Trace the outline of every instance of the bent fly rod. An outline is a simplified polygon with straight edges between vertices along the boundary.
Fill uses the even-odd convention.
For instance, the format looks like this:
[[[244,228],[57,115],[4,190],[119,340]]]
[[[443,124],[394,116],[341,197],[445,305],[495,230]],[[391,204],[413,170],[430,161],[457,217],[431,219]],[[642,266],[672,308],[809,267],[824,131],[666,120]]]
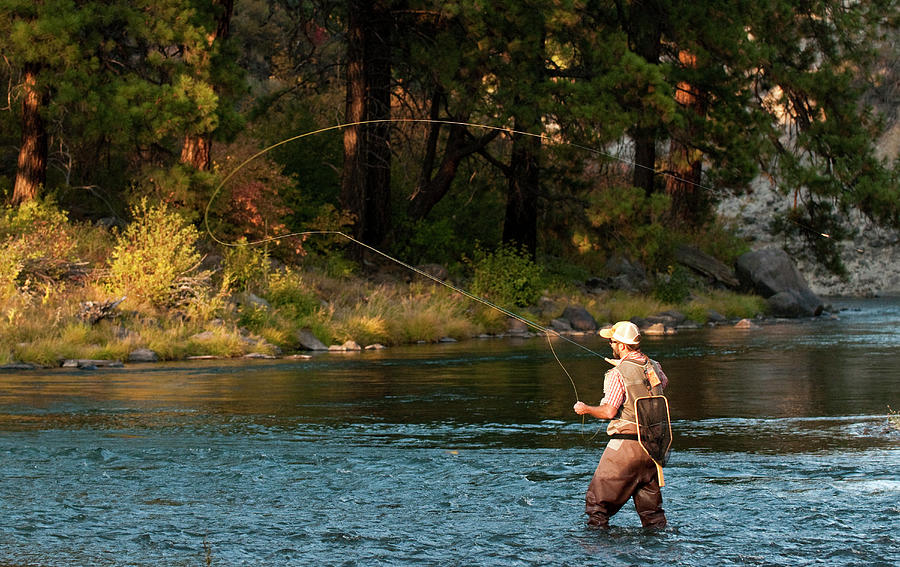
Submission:
[[[541,325],[477,295],[436,277],[353,237],[339,231],[324,230],[297,232],[270,237],[250,242],[234,243],[222,241],[214,233],[209,224],[209,211],[216,197],[229,180],[247,164],[270,151],[285,144],[307,137],[327,132],[355,126],[384,123],[420,123],[468,126],[538,138],[544,141],[553,142],[543,134],[539,134],[517,130],[511,128],[459,121],[428,119],[400,119],[368,120],[335,125],[307,132],[288,138],[264,148],[246,159],[230,172],[216,187],[211,195],[204,212],[204,223],[206,231],[215,242],[227,247],[236,247],[256,245],[291,237],[323,235],[339,236],[380,256],[472,300],[482,304],[524,324],[546,336],[552,353],[572,385],[577,402],[579,398],[575,382],[557,355],[552,343],[551,336],[564,340],[593,355],[608,360],[599,353],[553,329]],[[565,142],[569,145],[638,167],[650,168],[592,148],[570,142]],[[697,184],[689,180],[679,178],[668,172],[657,171],[657,173],[674,177],[685,183]]]

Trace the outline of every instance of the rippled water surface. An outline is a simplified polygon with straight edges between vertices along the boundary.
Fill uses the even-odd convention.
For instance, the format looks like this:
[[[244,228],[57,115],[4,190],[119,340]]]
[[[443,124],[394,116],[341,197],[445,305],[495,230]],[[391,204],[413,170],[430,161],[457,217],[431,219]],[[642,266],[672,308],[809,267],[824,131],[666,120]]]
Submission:
[[[900,300],[834,301],[840,319],[767,325],[757,330],[705,329],[645,340],[645,348],[668,372],[676,447],[666,469],[665,506],[670,526],[661,533],[644,533],[635,512],[626,505],[605,533],[586,529],[582,498],[605,441],[600,421],[583,421],[570,410],[576,394],[544,340],[482,340],[351,354],[323,354],[307,361],[213,361],[92,371],[64,370],[0,374],[0,565],[886,565],[900,565],[900,434],[891,422],[889,408],[900,409]],[[565,342],[555,346],[584,401],[598,402],[606,363]],[[606,349],[597,339],[584,339],[592,349]]]

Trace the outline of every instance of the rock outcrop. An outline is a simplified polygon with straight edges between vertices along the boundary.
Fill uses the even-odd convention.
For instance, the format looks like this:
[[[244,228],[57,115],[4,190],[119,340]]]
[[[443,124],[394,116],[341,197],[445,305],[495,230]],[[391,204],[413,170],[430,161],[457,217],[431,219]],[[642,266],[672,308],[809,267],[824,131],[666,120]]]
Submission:
[[[769,247],[744,254],[736,261],[736,273],[743,287],[748,291],[754,292],[767,299],[771,314],[777,317],[791,318],[820,315],[824,307],[822,300],[814,294],[788,254],[782,249],[775,247]]]
[[[830,273],[811,259],[802,255],[793,258],[799,270],[804,276],[813,292],[823,296],[867,296],[887,294],[900,294],[900,230],[878,227],[858,212],[851,212],[847,217],[847,224],[855,233],[846,240],[836,243],[848,274],[844,277]],[[767,179],[759,178],[751,184],[751,190],[746,193],[724,197],[716,209],[722,220],[734,226],[738,235],[749,240],[755,249],[776,246],[800,250],[804,245],[801,236],[787,236],[773,233],[771,222],[776,215],[783,214],[795,206],[792,194],[785,195]],[[895,134],[892,156],[896,157],[896,147],[900,138]]]

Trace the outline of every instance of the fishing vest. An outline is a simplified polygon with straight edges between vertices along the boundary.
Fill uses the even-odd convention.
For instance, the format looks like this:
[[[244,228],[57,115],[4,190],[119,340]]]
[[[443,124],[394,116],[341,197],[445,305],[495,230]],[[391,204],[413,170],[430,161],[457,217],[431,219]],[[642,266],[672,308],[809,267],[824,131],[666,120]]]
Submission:
[[[648,359],[648,363],[642,364],[628,360],[623,360],[616,366],[622,376],[625,387],[625,398],[616,415],[608,426],[607,431],[608,435],[619,434],[637,434],[636,414],[633,400],[650,395],[662,395],[663,389],[661,383],[651,388],[649,375],[652,371],[659,374],[660,370],[657,362]]]

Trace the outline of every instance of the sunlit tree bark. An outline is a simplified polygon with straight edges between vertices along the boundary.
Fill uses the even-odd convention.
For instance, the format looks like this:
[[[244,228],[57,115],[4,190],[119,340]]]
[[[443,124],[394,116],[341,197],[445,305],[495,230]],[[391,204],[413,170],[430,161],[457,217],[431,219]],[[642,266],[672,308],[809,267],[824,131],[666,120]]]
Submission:
[[[12,201],[16,205],[38,198],[46,179],[48,150],[47,133],[41,112],[46,103],[47,95],[38,82],[39,64],[29,63],[24,66],[24,95],[22,105],[22,139],[18,157]]]
[[[695,128],[689,123],[681,139],[673,138],[670,143],[667,173],[665,184],[666,192],[671,198],[670,218],[677,224],[688,226],[700,226],[706,219],[707,204],[710,200],[701,184],[702,168],[702,152],[689,142],[698,135]],[[676,87],[675,100],[683,108],[689,110],[686,115],[701,117],[705,116],[705,106],[700,92],[696,87],[682,80]],[[679,60],[682,66],[693,69],[696,65],[696,56],[682,49],[679,53]]]

